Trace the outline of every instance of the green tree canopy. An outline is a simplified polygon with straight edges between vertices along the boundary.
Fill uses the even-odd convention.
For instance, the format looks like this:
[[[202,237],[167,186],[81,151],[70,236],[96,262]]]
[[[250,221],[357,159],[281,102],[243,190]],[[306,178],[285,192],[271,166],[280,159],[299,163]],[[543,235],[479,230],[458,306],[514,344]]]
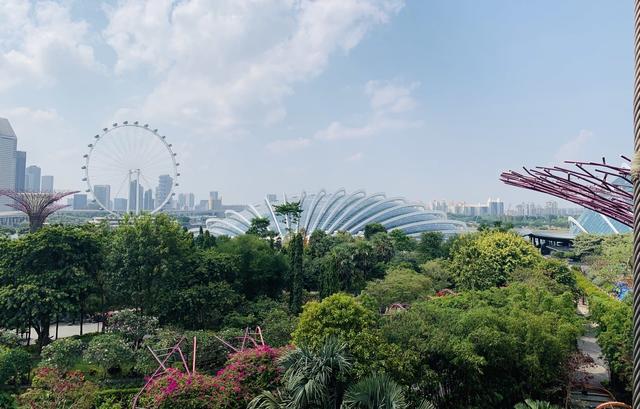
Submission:
[[[510,273],[521,267],[526,268],[535,266],[541,259],[535,248],[520,237],[511,233],[496,231],[490,231],[462,236],[455,242],[451,250],[451,269],[455,276],[456,287],[463,289],[484,289],[496,286],[501,286],[506,284]]]

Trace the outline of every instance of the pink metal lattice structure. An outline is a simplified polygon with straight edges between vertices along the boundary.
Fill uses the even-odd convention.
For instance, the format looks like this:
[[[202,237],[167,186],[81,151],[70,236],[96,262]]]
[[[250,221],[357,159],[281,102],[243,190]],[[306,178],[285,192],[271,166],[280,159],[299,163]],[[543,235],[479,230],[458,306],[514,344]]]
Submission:
[[[21,212],[25,213],[29,221],[30,231],[34,232],[41,228],[48,217],[52,214],[69,206],[59,203],[61,199],[78,192],[77,191],[57,192],[48,193],[42,192],[19,192],[12,190],[0,190],[0,196],[6,196],[14,201],[6,205]]]
[[[632,179],[630,166],[616,166],[608,164],[604,157],[601,162],[566,161],[565,166],[539,167],[530,169],[523,167],[524,173],[513,171],[503,172],[500,176],[500,180],[509,185],[549,194],[576,204],[602,214],[629,226],[633,226],[633,211],[632,202],[633,198]],[[622,159],[630,165],[631,160],[623,155]]]
[[[140,397],[151,383],[156,380],[163,377],[167,373],[167,369],[171,358],[179,358],[179,362],[181,362],[186,373],[190,376],[196,374],[196,360],[197,340],[195,336],[193,339],[193,349],[191,359],[191,370],[188,364],[184,354],[181,348],[181,344],[185,341],[186,337],[182,337],[173,347],[153,350],[148,345],[147,348],[159,365],[153,374],[148,378],[146,383],[134,397],[132,401],[132,409],[143,409],[137,406]]]
[[[234,352],[239,352],[243,351],[248,347],[259,348],[257,347],[266,346],[263,336],[261,328],[258,326],[256,326],[255,330],[251,331],[249,327],[245,328],[244,335],[236,338],[239,342],[239,346],[235,346],[228,342],[222,338],[216,335],[215,337],[222,343]]]

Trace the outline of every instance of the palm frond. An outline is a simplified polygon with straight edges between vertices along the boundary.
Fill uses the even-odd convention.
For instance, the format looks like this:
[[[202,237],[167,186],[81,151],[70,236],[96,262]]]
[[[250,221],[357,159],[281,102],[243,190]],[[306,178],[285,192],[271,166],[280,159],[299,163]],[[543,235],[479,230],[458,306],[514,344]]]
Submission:
[[[342,408],[347,409],[404,409],[408,408],[402,387],[395,382],[387,374],[373,374],[353,385],[348,388],[343,399]]]

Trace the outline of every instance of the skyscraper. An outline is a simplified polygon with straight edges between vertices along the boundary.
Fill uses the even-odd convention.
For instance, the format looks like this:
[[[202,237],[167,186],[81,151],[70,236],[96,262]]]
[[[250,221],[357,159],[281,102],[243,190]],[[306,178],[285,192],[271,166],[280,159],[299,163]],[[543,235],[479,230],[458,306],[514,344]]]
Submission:
[[[41,179],[41,191],[44,192],[50,193],[54,191],[54,177],[51,175],[43,175]]]
[[[169,175],[159,175],[158,185],[156,189],[156,206],[158,206],[164,202],[167,198],[172,190],[173,182],[173,178]]]
[[[129,191],[129,199],[131,207],[130,210],[134,213],[137,209],[137,204],[140,203],[140,209],[143,210],[143,202],[144,190],[142,185],[137,183],[137,181],[131,181]],[[136,187],[138,191],[136,195]]]
[[[26,160],[26,151],[16,151],[16,164],[15,179],[16,181],[15,186],[15,190],[21,192],[25,191],[25,182]]]
[[[178,196],[177,206],[178,210],[185,210],[187,203],[187,197],[185,193],[179,193]]]
[[[0,118],[0,189],[15,189],[16,183],[16,159],[17,137],[8,120],[4,118]],[[5,197],[0,197],[0,211],[13,210],[7,206],[10,200]]]
[[[220,196],[218,191],[211,191],[209,194],[209,210],[215,210],[220,208],[222,204],[222,200]]]
[[[113,203],[113,210],[116,211],[120,211],[122,212],[127,211],[127,199],[123,198],[119,198],[115,197]]]
[[[111,204],[110,191],[111,185],[94,185],[93,187],[96,200],[104,206],[106,210],[111,210],[112,206]]]
[[[82,210],[87,209],[87,195],[85,194],[74,194],[73,197],[73,209],[76,210]]]
[[[155,206],[154,207],[153,190],[151,189],[147,189],[144,194],[143,209],[146,210],[154,210]]]
[[[25,186],[25,190],[29,192],[40,192],[41,170],[38,166],[32,165],[26,168]]]
[[[195,207],[195,196],[193,193],[189,193],[187,199],[187,205],[189,210],[193,210]]]

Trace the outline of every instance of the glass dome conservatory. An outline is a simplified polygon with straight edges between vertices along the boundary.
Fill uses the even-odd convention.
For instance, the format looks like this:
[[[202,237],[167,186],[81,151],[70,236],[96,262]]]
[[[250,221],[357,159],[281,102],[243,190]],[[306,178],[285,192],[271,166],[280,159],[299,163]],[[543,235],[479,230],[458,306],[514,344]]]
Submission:
[[[383,193],[367,194],[363,189],[349,193],[344,188],[332,193],[323,190],[310,194],[304,192],[300,195],[284,196],[283,200],[278,200],[272,195],[267,196],[262,203],[248,206],[247,210],[239,212],[232,210],[225,211],[225,218],[211,218],[206,221],[206,228],[214,235],[238,236],[245,233],[249,227],[253,218],[264,217],[270,220],[270,229],[280,235],[285,235],[289,229],[302,229],[308,234],[319,229],[330,234],[341,231],[357,235],[362,233],[367,224],[378,223],[390,230],[400,229],[410,236],[418,237],[421,233],[434,231],[449,235],[467,231],[466,223],[447,219],[445,212],[427,210],[423,204],[408,201],[400,197],[388,197]],[[291,202],[300,202],[303,210],[298,226],[292,224],[286,219],[275,214],[275,206],[286,201]]]

